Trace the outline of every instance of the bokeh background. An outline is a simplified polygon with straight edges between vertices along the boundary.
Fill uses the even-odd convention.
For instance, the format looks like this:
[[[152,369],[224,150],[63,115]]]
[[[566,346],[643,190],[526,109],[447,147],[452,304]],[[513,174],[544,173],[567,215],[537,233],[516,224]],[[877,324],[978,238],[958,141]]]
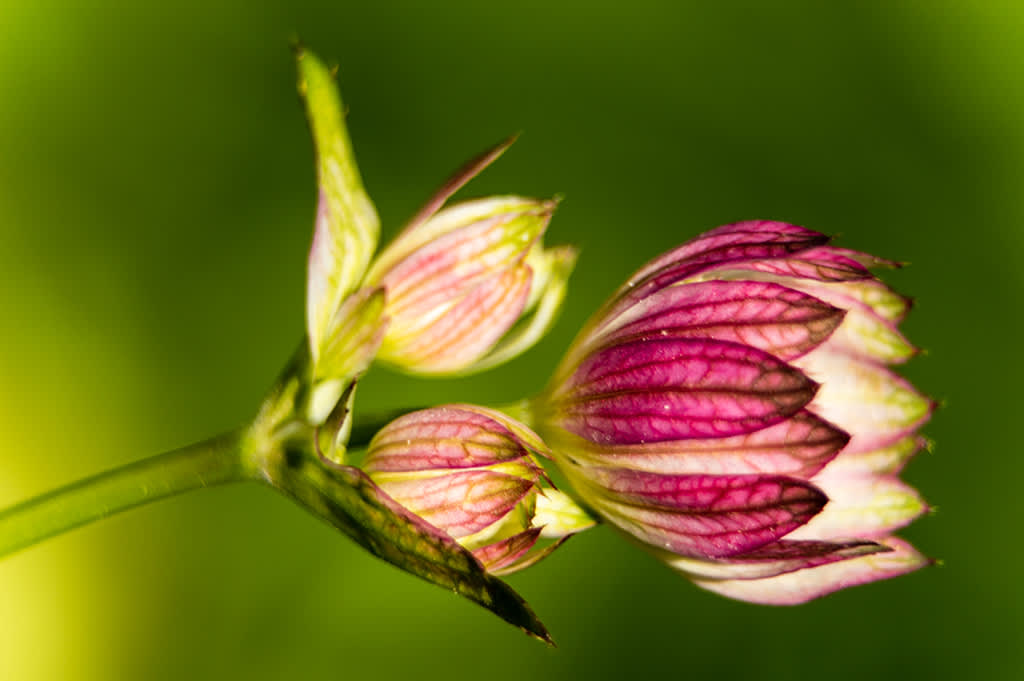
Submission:
[[[0,561],[0,679],[619,679],[626,678],[903,679],[1024,679],[1021,407],[1020,302],[1024,281],[1024,4],[994,1],[722,2],[336,2],[212,0],[157,3],[0,0],[0,506],[91,473],[207,436],[247,419],[302,333],[304,265],[315,198],[312,150],[295,88],[289,41],[295,35],[339,67],[359,163],[390,235],[463,159],[519,129],[524,137],[465,193],[565,194],[549,236],[584,249],[565,312],[555,332],[522,360],[482,377],[448,382],[419,381],[374,369],[359,391],[365,408],[456,401],[505,401],[537,391],[582,320],[626,275],[647,259],[713,225],[754,217],[782,219],[840,235],[840,244],[913,263],[890,279],[919,302],[905,329],[928,353],[906,367],[913,380],[946,403],[926,431],[938,446],[912,463],[906,475],[940,510],[904,533],[945,566],[785,610],[734,603],[699,590],[604,527],[580,536],[539,567],[510,578],[555,634],[557,650],[533,642],[483,610],[379,562],[284,499],[255,485],[203,490],[104,521]]]

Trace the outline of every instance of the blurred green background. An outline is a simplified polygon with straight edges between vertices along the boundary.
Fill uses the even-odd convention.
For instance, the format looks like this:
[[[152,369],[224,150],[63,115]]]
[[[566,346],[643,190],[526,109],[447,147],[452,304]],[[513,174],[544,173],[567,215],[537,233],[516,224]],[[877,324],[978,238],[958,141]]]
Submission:
[[[339,69],[363,175],[390,235],[461,161],[518,129],[525,136],[466,193],[565,194],[548,241],[578,243],[584,250],[565,313],[555,332],[524,359],[482,377],[435,384],[374,370],[360,390],[361,406],[509,400],[538,390],[581,321],[629,272],[654,255],[712,226],[745,218],[776,218],[841,235],[840,244],[913,263],[890,279],[919,302],[905,329],[926,351],[905,373],[946,404],[926,431],[939,445],[913,462],[905,476],[942,510],[904,533],[945,566],[785,610],[740,604],[700,591],[604,527],[577,538],[548,561],[511,579],[555,634],[558,650],[531,641],[483,610],[378,562],[284,499],[255,485],[204,490],[107,520],[0,561],[0,679],[567,679],[688,678],[787,679],[1024,679],[1024,586],[1021,579],[1020,299],[1024,284],[1024,4],[1009,2],[567,2],[329,3],[196,0],[156,3],[0,0],[0,506],[103,469],[210,435],[247,419],[302,333],[304,268],[315,197],[312,150],[296,91],[288,40],[296,34]]]

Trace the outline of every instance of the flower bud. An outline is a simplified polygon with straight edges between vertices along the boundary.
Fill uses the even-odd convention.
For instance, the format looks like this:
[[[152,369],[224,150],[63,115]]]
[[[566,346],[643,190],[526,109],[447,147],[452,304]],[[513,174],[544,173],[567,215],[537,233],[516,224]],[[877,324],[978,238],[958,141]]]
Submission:
[[[563,361],[545,395],[533,403],[536,426],[553,448],[554,458],[582,498],[600,514],[705,588],[743,600],[777,604],[802,602],[846,586],[903,574],[929,562],[892,534],[928,509],[916,491],[898,479],[900,468],[924,441],[915,433],[928,419],[934,405],[885,365],[904,361],[917,352],[896,328],[910,305],[870,273],[868,267],[889,264],[866,255],[829,246],[827,236],[795,226],[777,222],[746,222],[717,228],[652,261],[635,274],[585,327]]]
[[[564,494],[546,484],[545,473],[535,458],[547,450],[542,441],[526,427],[494,411],[464,404],[431,408],[402,416],[381,429],[371,442],[363,468],[386,494],[429,524],[441,530],[472,552],[490,573],[502,574],[525,568],[549,554],[558,543],[541,548],[537,543],[541,537],[561,539],[592,525],[593,521]]]
[[[558,202],[507,195],[469,201],[441,209],[446,199],[506,150],[511,139],[475,159],[451,179],[372,264],[363,285],[386,289],[385,315],[391,320],[378,355],[381,359],[414,374],[460,374],[476,372],[508,360],[529,348],[549,329],[558,312],[575,259],[575,250],[565,247],[545,249],[540,242]]]

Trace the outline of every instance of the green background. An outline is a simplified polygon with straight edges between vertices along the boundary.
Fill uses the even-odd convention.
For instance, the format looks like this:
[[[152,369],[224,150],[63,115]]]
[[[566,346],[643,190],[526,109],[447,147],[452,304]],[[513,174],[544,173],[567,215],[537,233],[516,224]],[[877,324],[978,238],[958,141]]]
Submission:
[[[99,470],[208,436],[248,418],[302,332],[304,268],[315,198],[312,151],[295,87],[289,40],[295,34],[339,68],[352,135],[369,191],[390,235],[461,161],[518,129],[526,133],[467,193],[565,194],[548,239],[583,247],[565,314],[554,332],[522,360],[482,377],[446,382],[418,381],[375,369],[360,388],[361,406],[511,400],[538,390],[584,317],[630,272],[652,256],[714,225],[749,218],[777,218],[841,235],[840,244],[913,263],[890,280],[919,301],[905,329],[926,351],[905,373],[946,404],[926,430],[938,447],[912,463],[905,476],[942,510],[904,533],[944,566],[789,609],[734,603],[699,590],[604,527],[576,538],[542,565],[510,578],[554,632],[557,650],[530,640],[481,609],[380,563],[287,501],[255,484],[206,490],[143,508],[35,547],[0,563],[0,679],[701,679],[1024,679],[1024,587],[1021,583],[1020,297],[1024,286],[1024,6],[1014,2],[654,2],[253,3],[249,1],[156,3],[0,0],[0,504],[5,505]]]

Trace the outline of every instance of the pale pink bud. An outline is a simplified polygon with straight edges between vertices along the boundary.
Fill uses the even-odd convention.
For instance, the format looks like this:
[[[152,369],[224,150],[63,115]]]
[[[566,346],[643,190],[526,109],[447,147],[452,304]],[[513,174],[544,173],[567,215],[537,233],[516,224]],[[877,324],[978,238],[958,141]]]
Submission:
[[[452,405],[419,411],[402,416],[381,429],[371,442],[363,468],[385,493],[424,521],[441,530],[471,551],[490,573],[500,574],[522,569],[547,555],[557,544],[540,547],[539,538],[562,538],[594,523],[565,495],[550,487],[536,458],[546,449],[538,437],[521,424],[491,410],[465,405]]]

